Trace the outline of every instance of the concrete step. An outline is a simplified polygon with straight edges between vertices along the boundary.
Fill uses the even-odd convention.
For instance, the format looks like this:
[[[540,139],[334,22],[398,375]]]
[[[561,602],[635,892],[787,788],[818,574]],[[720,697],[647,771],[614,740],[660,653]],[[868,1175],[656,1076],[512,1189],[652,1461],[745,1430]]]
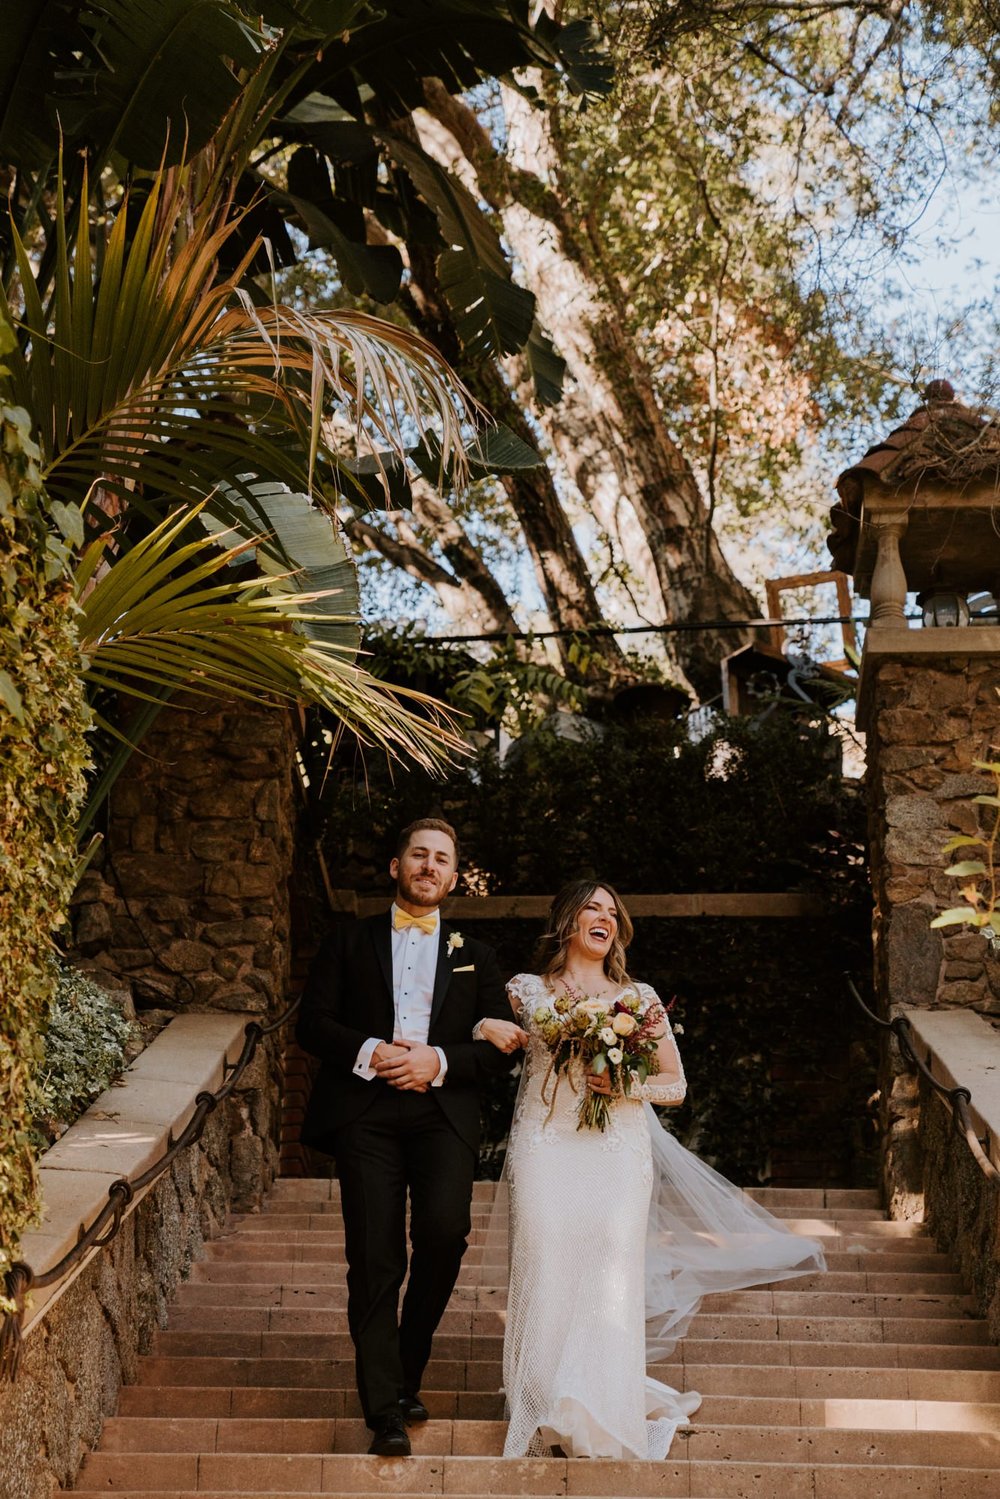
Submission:
[[[842,1297],[852,1301],[881,1301],[883,1316],[893,1316],[892,1303],[905,1303],[924,1310],[921,1315],[936,1316],[934,1306],[948,1307],[950,1316],[965,1315],[973,1304],[964,1294],[960,1276],[869,1276],[862,1271],[831,1271],[823,1276],[811,1276],[791,1283],[797,1290],[731,1291],[706,1300],[706,1309],[726,1310],[732,1300],[733,1309],[768,1310],[779,1304],[772,1297],[801,1297],[804,1302],[813,1295],[827,1301]],[[328,1281],[298,1286],[282,1285],[279,1279],[245,1281],[236,1277],[218,1282],[185,1282],[171,1306],[171,1326],[177,1313],[228,1307],[309,1307],[326,1312],[345,1312],[348,1301],[347,1286]],[[501,1286],[459,1285],[451,1298],[451,1307],[501,1312],[507,1305],[507,1295]]]
[[[322,1255],[312,1260],[284,1260],[271,1257],[251,1260],[207,1255],[192,1265],[189,1284],[258,1284],[266,1280],[288,1287],[328,1284],[344,1288],[346,1264],[341,1256]],[[953,1261],[945,1254],[937,1251],[916,1253],[906,1249],[897,1254],[895,1246],[880,1245],[872,1251],[833,1252],[829,1245],[824,1245],[828,1272],[833,1274],[950,1276],[956,1281]],[[459,1276],[457,1291],[479,1287],[498,1289],[495,1285],[489,1285],[483,1271],[471,1261],[471,1252]]]
[[[208,1249],[197,1279],[205,1279],[210,1267],[232,1264],[241,1265],[241,1277],[252,1282],[268,1277],[277,1269],[284,1283],[300,1283],[305,1279],[343,1281],[347,1271],[343,1245],[325,1245],[313,1236],[300,1243],[281,1241],[281,1255],[276,1255],[262,1235],[253,1241],[243,1238],[214,1241]],[[927,1271],[942,1273],[954,1268],[948,1257],[934,1249],[932,1242],[923,1239],[885,1238],[852,1235],[835,1238],[819,1237],[829,1269],[913,1273]],[[463,1258],[458,1284],[498,1286],[504,1278],[506,1269],[492,1253],[484,1262],[482,1246],[471,1246]],[[295,1272],[295,1266],[309,1266],[314,1273],[308,1277]]]
[[[898,1463],[882,1463],[873,1452],[866,1462],[817,1464],[807,1449],[800,1462],[737,1461],[724,1457],[651,1463],[548,1459],[504,1460],[489,1457],[415,1456],[405,1461],[346,1455],[253,1454],[98,1454],[84,1471],[75,1499],[109,1492],[177,1499],[179,1495],[267,1495],[272,1499],[308,1496],[392,1494],[465,1496],[520,1495],[660,1496],[667,1499],[840,1499],[996,1499],[996,1473],[977,1463],[951,1466],[940,1461],[918,1472],[905,1456]]]
[[[777,1318],[779,1323],[788,1318],[816,1317],[918,1320],[922,1319],[961,1320],[975,1317],[973,1299],[965,1296],[891,1296],[787,1292],[775,1290],[734,1292],[705,1298],[703,1315],[728,1315],[747,1318]],[[289,1304],[275,1305],[272,1300],[253,1305],[254,1298],[242,1294],[237,1305],[234,1291],[226,1304],[192,1303],[185,1297],[170,1310],[170,1328],[176,1331],[266,1331],[347,1332],[346,1306],[329,1306],[321,1293],[313,1293]],[[439,1324],[439,1332],[503,1335],[506,1311],[501,1292],[451,1304]]]
[[[693,1319],[685,1342],[711,1341],[738,1344],[758,1341],[772,1350],[813,1340],[827,1348],[842,1345],[939,1345],[950,1348],[988,1346],[988,1329],[982,1320],[949,1317],[863,1316],[744,1316],[701,1312]],[[306,1329],[294,1323],[299,1315],[291,1309],[262,1309],[233,1315],[245,1319],[288,1318],[280,1327],[216,1329],[210,1324],[190,1331],[174,1325],[154,1336],[154,1353],[195,1358],[208,1356],[283,1357],[342,1359],[352,1356],[353,1347],[343,1314],[305,1313]],[[444,1359],[501,1359],[503,1334],[495,1313],[446,1314],[466,1323],[464,1330],[438,1332],[434,1342],[435,1355]],[[315,1324],[339,1316],[339,1329],[322,1330]]]
[[[763,1427],[814,1427],[887,1430],[972,1431],[1000,1434],[1000,1403],[973,1400],[917,1399],[878,1397],[801,1398],[750,1394],[705,1394],[693,1424],[699,1427],[716,1424]],[[360,1418],[360,1405],[353,1391],[267,1389],[132,1386],[124,1388],[119,1406],[119,1418],[154,1418],[163,1421],[179,1418],[222,1421],[303,1422],[318,1432],[319,1425]],[[434,1421],[503,1422],[503,1397],[499,1395],[427,1391],[423,1397]],[[115,1439],[108,1450],[125,1450],[131,1444]],[[312,1450],[306,1446],[294,1449],[280,1443],[275,1450]],[[147,1450],[156,1450],[157,1444],[151,1442]]]
[[[330,1420],[361,1417],[360,1403],[353,1385],[337,1389],[317,1387],[296,1388],[259,1386],[140,1384],[123,1388],[118,1410],[120,1416],[298,1419]],[[434,1419],[497,1420],[503,1417],[503,1396],[495,1392],[423,1390],[422,1397]]]
[[[269,1209],[257,1214],[233,1215],[228,1222],[228,1230],[237,1232],[287,1234],[307,1232],[336,1233],[343,1227],[338,1203],[311,1205],[306,1211],[291,1208]],[[881,1209],[840,1207],[827,1210],[810,1208],[800,1204],[767,1208],[773,1217],[789,1224],[809,1221],[844,1227],[886,1223]],[[475,1205],[471,1217],[473,1230],[486,1228],[494,1219],[488,1210],[476,1210]],[[907,1224],[898,1226],[926,1232],[921,1224]],[[504,1218],[495,1220],[501,1224],[507,1222]]]
[[[872,1189],[752,1187],[744,1189],[747,1196],[771,1209],[776,1206],[799,1205],[810,1208],[836,1206],[867,1207],[881,1210],[880,1193]],[[280,1178],[273,1183],[266,1206],[307,1203],[340,1202],[340,1183],[335,1179],[311,1178],[294,1179]],[[473,1202],[492,1202],[497,1185],[490,1181],[476,1181],[473,1190]]]
[[[837,1350],[830,1362],[765,1363],[754,1359],[752,1347],[740,1347],[744,1362],[727,1362],[717,1358],[718,1350],[711,1347],[712,1362],[699,1361],[695,1348],[687,1361],[659,1366],[652,1372],[675,1388],[694,1388],[704,1394],[757,1395],[809,1398],[875,1397],[1000,1402],[1000,1371],[995,1367],[972,1367],[973,1359],[922,1364],[860,1363]],[[353,1361],[245,1360],[228,1358],[178,1359],[153,1358],[143,1362],[139,1372],[143,1387],[164,1389],[165,1398],[174,1386],[209,1388],[231,1387],[244,1392],[238,1400],[239,1414],[250,1413],[255,1390],[282,1386],[292,1399],[300,1390],[320,1390],[341,1403],[329,1406],[328,1415],[350,1414],[354,1407],[341,1402],[354,1397]],[[503,1380],[499,1363],[468,1363],[431,1360],[424,1389],[438,1399],[439,1414],[485,1413],[478,1396],[496,1396]],[[874,1345],[867,1345],[864,1351],[870,1355]]]
[[[350,1358],[336,1359],[289,1357],[245,1357],[229,1355],[154,1355],[144,1356],[139,1371],[143,1383],[208,1385],[271,1386],[278,1384],[293,1388],[321,1386],[346,1389],[354,1388],[355,1374],[353,1352]],[[424,1386],[430,1389],[487,1391],[495,1393],[503,1386],[500,1361],[476,1360],[454,1360],[432,1357],[425,1371]]]
[[[225,1232],[210,1242],[214,1246],[236,1241],[254,1246],[276,1238],[289,1245],[315,1244],[327,1248],[343,1247],[344,1233],[341,1219],[327,1213],[278,1217],[252,1217],[241,1223],[229,1224]],[[923,1224],[888,1221],[875,1214],[860,1218],[829,1215],[806,1216],[796,1213],[781,1220],[789,1231],[803,1237],[829,1239],[850,1238],[919,1241],[924,1245],[934,1243]],[[468,1241],[470,1248],[480,1247],[489,1240],[490,1222],[488,1217],[478,1215],[473,1217]],[[501,1241],[505,1235],[505,1226],[496,1225],[495,1242]]]
[[[813,1402],[822,1424],[803,1419],[800,1404],[798,1421],[775,1421],[768,1402],[758,1413],[763,1419],[745,1423],[706,1420],[699,1411],[683,1434],[684,1451],[691,1460],[798,1461],[805,1450],[814,1462],[857,1462],[869,1455],[879,1462],[894,1463],[908,1459],[916,1465],[982,1466],[1000,1463],[1000,1426],[996,1411],[973,1418],[963,1406],[949,1406],[950,1423],[929,1425],[917,1421],[918,1402],[851,1401]],[[362,1418],[307,1418],[117,1417],[106,1421],[101,1440],[102,1453],[305,1453],[366,1453],[371,1437]],[[506,1428],[503,1420],[432,1419],[409,1428],[415,1455],[502,1456]]]

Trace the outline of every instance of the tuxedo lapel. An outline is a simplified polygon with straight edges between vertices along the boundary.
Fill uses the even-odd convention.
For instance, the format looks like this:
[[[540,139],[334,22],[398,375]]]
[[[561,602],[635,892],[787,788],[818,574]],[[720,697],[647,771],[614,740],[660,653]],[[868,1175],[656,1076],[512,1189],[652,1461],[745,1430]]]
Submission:
[[[373,919],[372,926],[372,938],[379,964],[383,977],[391,1011],[394,1001],[390,913],[387,912]]]
[[[452,970],[451,958],[448,949],[448,941],[450,934],[450,927],[442,920],[440,926],[438,951],[429,1027],[432,1028],[441,1010],[450,981]]]

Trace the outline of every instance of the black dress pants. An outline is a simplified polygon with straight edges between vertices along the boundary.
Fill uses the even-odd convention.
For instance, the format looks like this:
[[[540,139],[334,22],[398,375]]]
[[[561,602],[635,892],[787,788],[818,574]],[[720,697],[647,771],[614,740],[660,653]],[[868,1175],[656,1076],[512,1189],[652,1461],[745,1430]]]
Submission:
[[[370,1426],[387,1414],[397,1413],[401,1393],[417,1394],[430,1352],[433,1335],[454,1287],[469,1234],[475,1154],[470,1145],[458,1135],[431,1094],[399,1090],[374,1079],[377,1096],[361,1117],[337,1131],[334,1141],[345,1229],[349,1327],[355,1348],[357,1383],[364,1415]],[[407,1269],[406,1206],[410,1194],[410,1276],[400,1315],[399,1294]]]

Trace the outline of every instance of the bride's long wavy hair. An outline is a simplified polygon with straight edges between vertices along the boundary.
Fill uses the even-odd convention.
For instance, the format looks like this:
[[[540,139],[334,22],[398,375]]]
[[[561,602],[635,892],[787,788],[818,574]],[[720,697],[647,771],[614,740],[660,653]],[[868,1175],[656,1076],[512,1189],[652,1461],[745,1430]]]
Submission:
[[[627,948],[633,937],[633,924],[619,896],[612,886],[603,880],[577,880],[568,884],[554,897],[550,910],[546,930],[539,939],[533,959],[535,971],[542,976],[560,973],[566,965],[570,940],[577,928],[579,914],[599,889],[605,891],[613,900],[618,923],[616,934],[604,962],[605,974],[615,983],[629,983],[625,959]]]

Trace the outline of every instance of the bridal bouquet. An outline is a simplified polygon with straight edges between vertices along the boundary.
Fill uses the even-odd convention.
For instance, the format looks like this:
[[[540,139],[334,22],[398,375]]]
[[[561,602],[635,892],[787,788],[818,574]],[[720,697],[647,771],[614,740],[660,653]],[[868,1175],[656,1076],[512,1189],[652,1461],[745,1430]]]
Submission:
[[[577,1108],[578,1128],[605,1129],[613,1102],[629,1095],[634,1083],[641,1084],[658,1071],[657,1043],[665,1024],[666,1012],[658,1001],[644,1010],[639,992],[631,987],[614,998],[594,998],[567,992],[536,1008],[531,1019],[553,1056],[543,1088],[543,1100],[553,1106],[561,1073],[577,1058],[585,1069],[600,1075],[607,1073],[612,1088],[609,1096],[585,1089]],[[551,1102],[545,1095],[548,1081],[555,1077]],[[571,1087],[576,1088],[572,1073],[567,1071]]]

